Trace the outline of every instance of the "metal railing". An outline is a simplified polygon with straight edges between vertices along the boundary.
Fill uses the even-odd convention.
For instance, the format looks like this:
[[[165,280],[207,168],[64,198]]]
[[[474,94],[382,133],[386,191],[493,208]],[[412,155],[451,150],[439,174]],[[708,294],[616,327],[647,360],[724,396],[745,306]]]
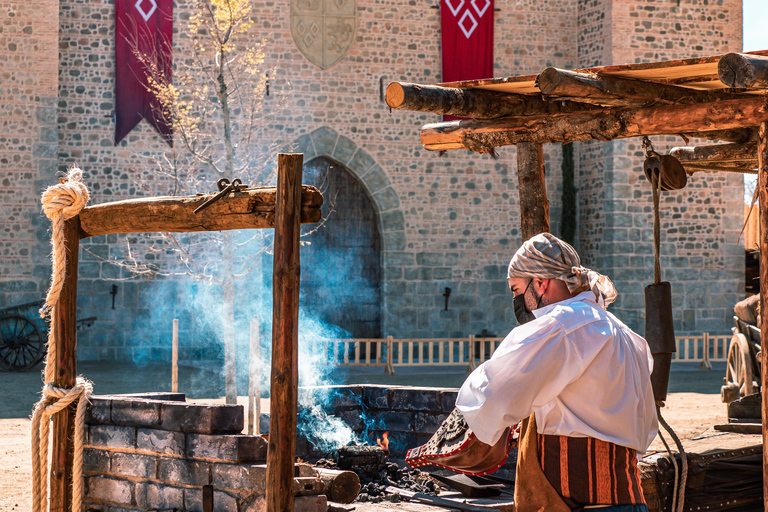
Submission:
[[[345,339],[323,340],[322,345],[325,357],[340,366],[354,367],[383,367],[386,374],[394,374],[396,366],[447,366],[466,365],[469,372],[478,366],[477,365],[490,358],[504,338],[494,338],[470,336],[466,338],[412,339],[394,339],[391,335],[384,339]],[[711,367],[710,361],[726,361],[731,335],[714,335],[706,333],[700,335],[676,336],[677,352],[673,355],[672,362],[700,362],[702,367]]]

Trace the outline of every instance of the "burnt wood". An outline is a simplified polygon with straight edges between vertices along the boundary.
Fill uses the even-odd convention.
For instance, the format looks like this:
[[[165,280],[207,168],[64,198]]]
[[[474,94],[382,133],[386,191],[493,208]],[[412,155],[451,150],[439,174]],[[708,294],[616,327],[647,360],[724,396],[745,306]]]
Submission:
[[[543,148],[541,144],[531,143],[519,143],[517,147],[517,155],[521,232],[523,241],[527,240],[536,234],[550,231],[549,204],[546,192],[545,175],[543,156]]]
[[[66,273],[58,303],[53,310],[52,325],[56,339],[54,387],[70,389],[76,384],[76,333],[77,287],[79,251],[79,218],[75,217],[65,221],[64,231],[66,259]],[[73,442],[76,405],[72,403],[70,407],[53,415],[53,424],[52,457],[50,469],[50,511],[71,511],[73,456]]]
[[[550,67],[537,76],[536,84],[547,100],[565,100],[602,106],[623,107],[639,107],[663,104],[687,104],[734,99],[734,94],[698,90],[689,88],[640,80],[598,75],[559,69]]]
[[[173,196],[144,198],[113,202],[84,208],[79,215],[81,229],[80,238],[116,233],[216,231],[224,230],[271,228],[275,226],[275,200],[277,191],[275,187],[263,187],[230,193],[196,215],[192,211],[216,194],[205,194],[179,197]],[[315,187],[306,185],[301,188],[301,223],[317,223],[321,218],[322,195]]]
[[[481,89],[464,89],[432,85],[392,82],[386,89],[386,103],[392,108],[430,113],[483,119],[498,118],[508,116],[523,116],[566,113],[594,109],[591,106],[573,102],[547,102],[537,95],[509,94],[503,92]]]
[[[299,248],[300,226],[299,210],[302,198],[301,182],[303,154],[279,154],[278,159],[278,172],[275,223],[273,286],[273,320],[271,386],[271,411],[268,453],[266,505],[269,512],[293,512],[293,485],[297,419],[298,359],[298,316],[300,265]]]
[[[482,153],[490,153],[494,147],[529,142],[544,143],[595,140],[610,140],[645,135],[671,135],[718,131],[757,126],[764,121],[768,121],[768,110],[762,97],[744,97],[743,99],[688,105],[669,105],[638,108],[607,109],[597,112],[579,112],[554,116],[511,117],[491,120],[469,120],[425,125],[421,131],[421,142],[426,149],[435,150],[466,149]]]
[[[745,88],[763,88],[768,87],[768,57],[762,56],[737,53],[729,53],[721,57],[718,63],[718,74],[720,81],[728,87]]]

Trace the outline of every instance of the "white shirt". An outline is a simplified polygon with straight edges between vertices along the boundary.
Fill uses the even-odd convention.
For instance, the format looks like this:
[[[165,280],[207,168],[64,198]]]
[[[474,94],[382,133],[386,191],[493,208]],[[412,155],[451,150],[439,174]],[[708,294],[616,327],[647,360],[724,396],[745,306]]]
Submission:
[[[488,361],[477,367],[462,386],[458,394],[456,405],[479,440],[494,445],[506,428],[535,413],[538,433],[574,437],[592,437],[645,452],[657,433],[657,420],[650,378],[653,360],[645,340],[597,304],[594,293],[588,290],[572,298],[534,310],[536,319],[512,330]]]

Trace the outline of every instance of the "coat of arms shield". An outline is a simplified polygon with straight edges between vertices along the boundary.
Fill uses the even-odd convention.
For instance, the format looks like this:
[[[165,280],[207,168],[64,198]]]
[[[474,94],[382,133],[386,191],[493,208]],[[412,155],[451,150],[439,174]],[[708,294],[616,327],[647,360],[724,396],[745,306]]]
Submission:
[[[339,61],[346,53],[354,40],[356,32],[357,0],[291,0],[291,30],[294,40],[302,54],[322,69],[327,69]]]

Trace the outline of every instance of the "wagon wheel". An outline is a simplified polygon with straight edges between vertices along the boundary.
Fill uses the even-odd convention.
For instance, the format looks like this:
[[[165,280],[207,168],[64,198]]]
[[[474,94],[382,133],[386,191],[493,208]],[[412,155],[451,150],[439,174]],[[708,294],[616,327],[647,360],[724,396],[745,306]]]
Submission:
[[[726,375],[721,393],[724,402],[728,402],[744,396],[754,393],[754,373],[753,369],[754,363],[750,350],[748,341],[744,335],[740,333],[735,333],[732,339],[729,347],[727,363]]]
[[[25,316],[15,314],[0,316],[0,369],[7,371],[18,371],[30,368],[39,362],[43,353],[43,338],[38,327]]]

